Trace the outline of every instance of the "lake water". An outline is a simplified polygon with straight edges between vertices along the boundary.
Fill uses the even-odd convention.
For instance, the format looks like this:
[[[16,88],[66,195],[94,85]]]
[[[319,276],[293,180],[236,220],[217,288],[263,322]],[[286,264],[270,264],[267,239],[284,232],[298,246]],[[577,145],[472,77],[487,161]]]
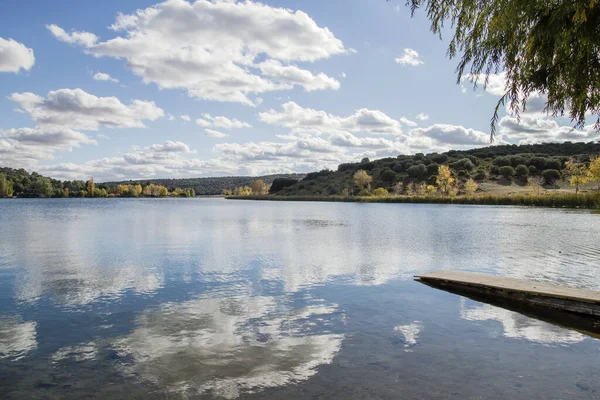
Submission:
[[[221,199],[21,199],[0,201],[0,398],[201,398],[476,399],[588,399],[600,397],[600,341],[583,334],[413,282],[413,274],[443,269],[476,271],[600,290],[600,215],[585,211],[473,206],[230,201]]]

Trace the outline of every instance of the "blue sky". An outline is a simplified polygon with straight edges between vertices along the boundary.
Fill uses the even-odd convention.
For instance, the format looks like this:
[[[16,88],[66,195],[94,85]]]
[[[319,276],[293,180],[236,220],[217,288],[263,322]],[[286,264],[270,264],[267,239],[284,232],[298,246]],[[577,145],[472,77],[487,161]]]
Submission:
[[[4,2],[0,19],[0,165],[24,168],[62,179],[83,179],[93,175],[98,180],[130,178],[250,175],[335,168],[341,162],[419,152],[443,151],[488,145],[490,117],[504,85],[502,74],[492,75],[487,90],[472,90],[471,76],[456,84],[455,61],[446,59],[448,32],[442,41],[429,31],[429,23],[421,11],[413,19],[402,1],[333,0],[327,1],[276,1],[256,2],[172,0],[165,2],[131,0],[92,2],[64,0],[59,2],[39,2],[36,7],[15,1]],[[543,114],[544,95],[535,95],[521,121],[503,113],[496,144],[598,139],[592,126],[573,131],[567,119],[554,120]]]

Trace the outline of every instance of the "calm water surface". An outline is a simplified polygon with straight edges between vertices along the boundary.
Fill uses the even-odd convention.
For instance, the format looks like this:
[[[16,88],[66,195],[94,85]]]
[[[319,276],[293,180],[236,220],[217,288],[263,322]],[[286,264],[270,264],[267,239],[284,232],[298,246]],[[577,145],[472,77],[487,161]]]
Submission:
[[[88,199],[0,200],[0,398],[215,398],[505,399],[588,399],[600,397],[600,342],[583,334],[434,289],[411,280],[414,274],[446,268],[476,271],[600,290],[600,215],[582,211],[464,206],[226,201],[222,199]]]

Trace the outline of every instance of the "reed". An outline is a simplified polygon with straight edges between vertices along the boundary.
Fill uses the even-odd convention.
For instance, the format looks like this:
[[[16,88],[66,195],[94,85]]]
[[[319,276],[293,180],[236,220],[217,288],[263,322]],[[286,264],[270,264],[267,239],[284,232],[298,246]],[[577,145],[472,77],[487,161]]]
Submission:
[[[446,197],[437,195],[409,196],[341,196],[337,195],[333,196],[280,196],[276,195],[254,196],[228,196],[227,199],[246,200],[291,201],[350,202],[379,203],[417,203],[442,204],[501,205],[524,206],[559,208],[573,208],[600,209],[600,194],[594,193],[552,193],[537,194],[529,193],[500,195],[484,193],[471,196],[464,196]]]

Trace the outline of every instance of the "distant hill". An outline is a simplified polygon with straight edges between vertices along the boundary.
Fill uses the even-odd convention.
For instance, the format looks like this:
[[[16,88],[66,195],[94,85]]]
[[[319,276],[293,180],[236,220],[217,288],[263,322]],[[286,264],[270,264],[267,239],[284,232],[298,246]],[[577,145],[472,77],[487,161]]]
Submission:
[[[30,173],[24,169],[15,169],[7,167],[0,167],[0,197],[80,197],[85,196],[84,192],[87,188],[87,182],[79,180],[63,181],[45,177],[35,172]],[[289,178],[300,180],[304,178],[305,174],[279,174],[257,177],[222,177],[178,179],[155,179],[131,181],[95,183],[96,188],[105,190],[108,194],[113,193],[118,184],[139,184],[144,187],[150,184],[165,186],[171,193],[175,188],[186,189],[194,189],[196,195],[221,195],[224,189],[232,190],[240,186],[250,185],[253,180],[262,179],[268,186],[277,178]]]
[[[223,190],[232,190],[236,187],[250,185],[253,180],[262,179],[268,186],[277,178],[290,178],[300,180],[304,178],[306,174],[276,174],[257,177],[242,176],[228,177],[193,178],[179,179],[151,179],[132,181],[123,181],[105,182],[102,184],[112,188],[120,184],[142,184],[142,186],[150,184],[161,185],[167,187],[170,191],[175,188],[188,189],[193,189],[196,195],[218,195],[222,194]]]
[[[448,165],[459,182],[466,182],[470,177],[480,184],[480,189],[503,185],[526,185],[530,177],[548,188],[553,188],[565,178],[565,163],[572,157],[587,163],[592,155],[600,155],[600,142],[578,143],[565,142],[529,145],[499,145],[463,151],[454,150],[439,154],[438,153],[407,155],[401,155],[397,157],[374,160],[363,159],[361,162],[341,164],[336,171],[324,170],[307,174],[303,180],[293,185],[286,187],[274,194],[281,196],[339,195],[345,191],[354,191],[353,174],[359,170],[365,170],[374,179],[371,183],[372,189],[381,187],[391,191],[398,187],[399,182],[405,188],[412,183],[418,184],[422,182],[434,185],[439,165]]]

